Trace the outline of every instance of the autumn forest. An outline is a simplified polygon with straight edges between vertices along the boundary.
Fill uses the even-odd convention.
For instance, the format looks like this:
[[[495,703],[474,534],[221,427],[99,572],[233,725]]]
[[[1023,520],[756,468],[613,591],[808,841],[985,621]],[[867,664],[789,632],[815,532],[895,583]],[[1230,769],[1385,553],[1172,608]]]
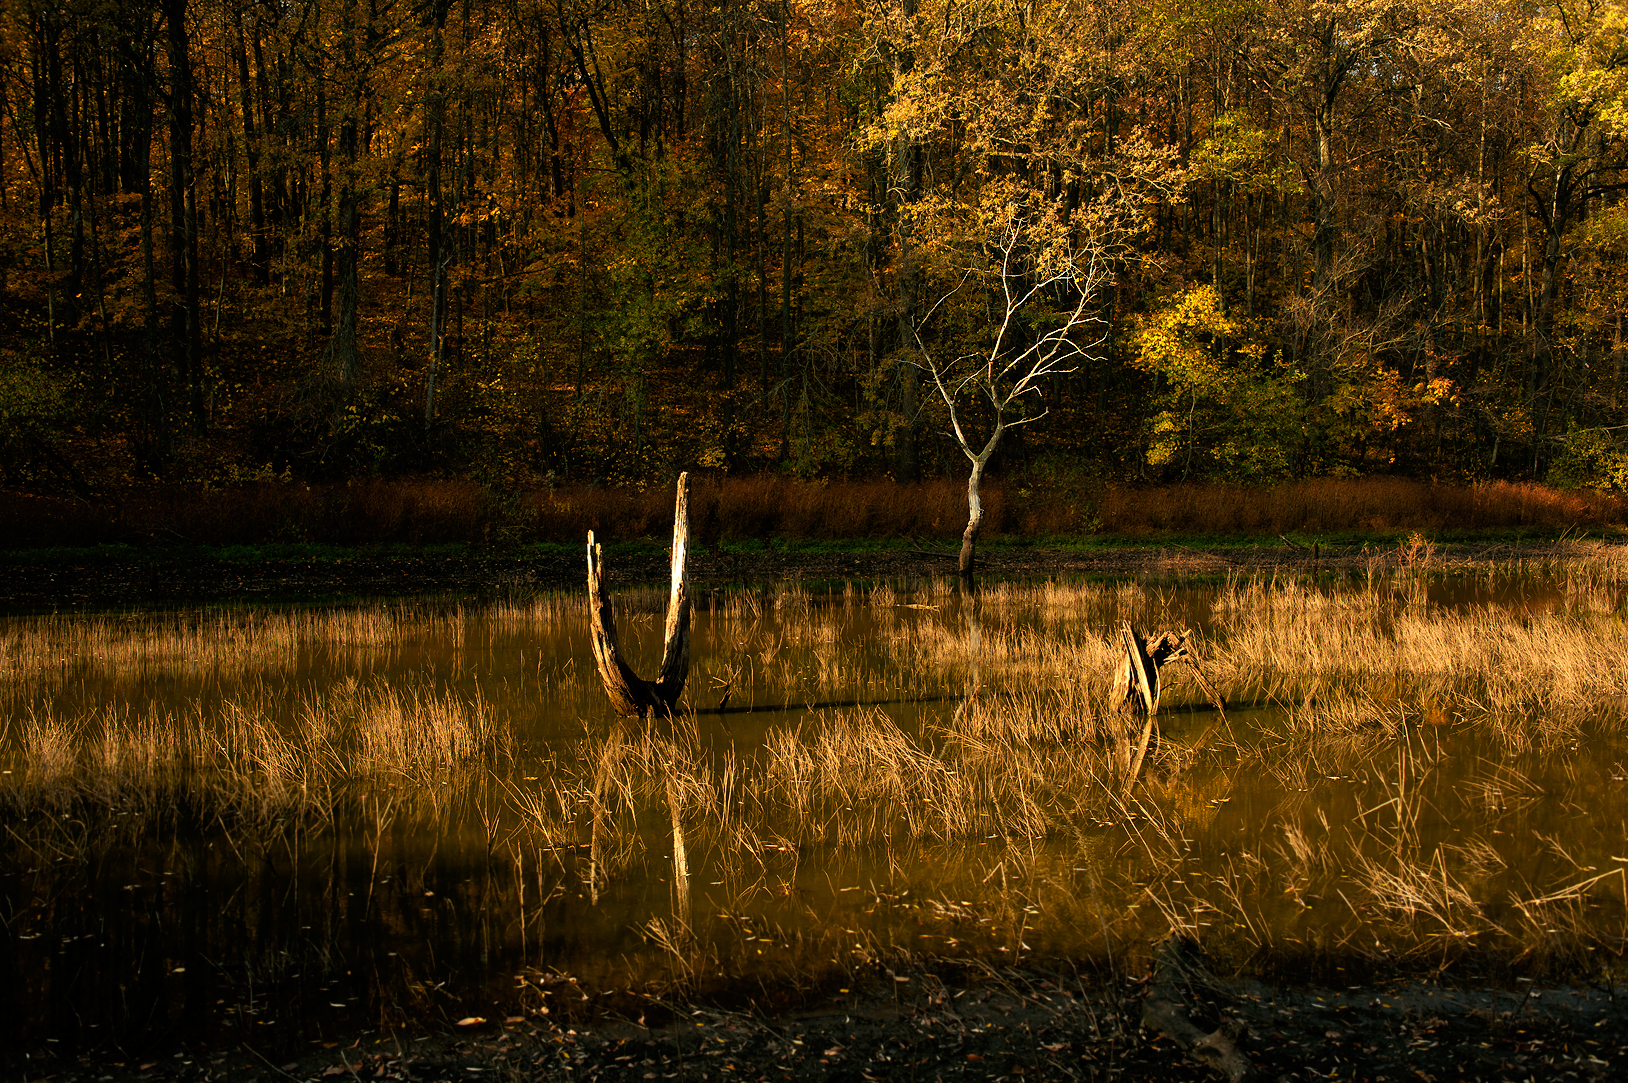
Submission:
[[[122,487],[413,477],[465,478],[500,492],[578,482],[666,484],[676,470],[821,478],[960,476],[997,427],[1006,434],[992,467],[1114,481],[1263,481],[1379,475],[1628,488],[1628,418],[1623,311],[1628,284],[1628,6],[1611,0],[1312,0],[281,0],[6,0],[0,54],[0,487],[85,496]]]

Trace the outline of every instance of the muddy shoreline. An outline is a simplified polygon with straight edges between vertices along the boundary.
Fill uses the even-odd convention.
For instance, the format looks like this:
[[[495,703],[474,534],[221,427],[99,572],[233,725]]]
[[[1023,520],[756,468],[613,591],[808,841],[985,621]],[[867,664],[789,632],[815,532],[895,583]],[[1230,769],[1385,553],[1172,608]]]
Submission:
[[[1143,1005],[1152,992],[1147,977],[1102,985],[1060,973],[990,971],[976,980],[947,982],[928,972],[883,974],[868,987],[803,1010],[767,1014],[651,1001],[648,1010],[538,1014],[364,1031],[277,1048],[227,1042],[141,1056],[108,1050],[82,1057],[35,1050],[10,1065],[24,1081],[391,1079],[395,1080],[812,1080],[1209,1080],[1223,1078],[1165,1035],[1142,1024]],[[1254,1068],[1250,1079],[1441,1080],[1612,1079],[1628,1065],[1628,989],[1529,986],[1524,992],[1452,987],[1406,980],[1345,989],[1273,987],[1256,982],[1207,978],[1184,989],[1194,1024],[1226,1033]]]
[[[424,555],[374,556],[360,553],[334,559],[243,561],[160,554],[141,560],[0,560],[0,612],[29,612],[230,602],[312,602],[423,595],[508,596],[580,586],[585,574],[581,558],[563,555]],[[1351,574],[1406,565],[1445,568],[1559,559],[1626,545],[1622,542],[1442,543],[1416,551],[1393,545],[1197,547],[1176,544],[1083,550],[1003,547],[979,555],[980,575],[991,577],[1054,575],[1117,576],[1217,576],[1233,571],[1282,571]],[[953,549],[887,549],[845,551],[692,552],[689,576],[702,590],[753,582],[867,580],[952,574],[957,566]],[[665,554],[648,552],[608,555],[613,587],[660,582],[667,574]]]

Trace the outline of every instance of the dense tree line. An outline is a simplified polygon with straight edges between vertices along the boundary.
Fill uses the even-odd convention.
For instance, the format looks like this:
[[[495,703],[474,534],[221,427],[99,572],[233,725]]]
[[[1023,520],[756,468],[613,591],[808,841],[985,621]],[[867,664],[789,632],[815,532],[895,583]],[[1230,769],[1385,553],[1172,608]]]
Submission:
[[[513,488],[553,479],[639,481],[682,468],[911,477],[963,468],[929,364],[998,364],[1001,344],[1042,341],[1068,312],[1069,358],[1018,401],[971,397],[956,415],[967,427],[1016,421],[1002,455],[1035,471],[1168,480],[1390,473],[1628,487],[1623,319],[1628,280],[1628,7],[1613,0],[1181,0],[638,0],[4,0],[0,61],[0,484],[83,491],[150,479],[223,484],[255,478],[446,472]],[[1057,251],[1091,256],[1088,302],[1055,286]]]

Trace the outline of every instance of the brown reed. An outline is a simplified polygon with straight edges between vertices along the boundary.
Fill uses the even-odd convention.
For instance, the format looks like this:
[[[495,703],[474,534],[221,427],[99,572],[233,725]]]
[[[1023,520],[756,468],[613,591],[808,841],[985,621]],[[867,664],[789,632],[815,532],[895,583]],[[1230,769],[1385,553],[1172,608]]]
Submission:
[[[518,779],[505,760],[504,721],[480,695],[457,695],[427,680],[388,683],[362,672],[286,707],[254,684],[253,673],[324,652],[392,652],[411,634],[415,612],[382,607],[321,617],[148,623],[90,619],[80,631],[42,619],[8,627],[2,808],[10,817],[43,807],[199,807],[238,823],[325,822],[360,786],[469,803],[493,853],[505,845],[597,899],[623,878],[663,870],[686,882],[746,894],[789,879],[797,863],[866,851],[891,864],[913,854],[971,870],[977,846],[993,840],[1003,855],[978,870],[987,892],[933,900],[930,926],[952,937],[969,912],[1003,931],[979,942],[1015,958],[1069,922],[1099,930],[1104,943],[1144,942],[1169,928],[1197,932],[1243,957],[1307,950],[1448,957],[1475,948],[1562,961],[1602,944],[1621,879],[1575,862],[1536,884],[1512,883],[1513,843],[1494,832],[1507,812],[1548,798],[1509,764],[1532,748],[1557,749],[1590,728],[1616,734],[1628,719],[1624,610],[1628,565],[1614,547],[1582,543],[1522,573],[1541,578],[1546,591],[1448,608],[1432,600],[1449,587],[1496,584],[1496,568],[1449,574],[1424,560],[1347,584],[1284,576],[1236,576],[1198,599],[1169,583],[996,583],[972,602],[935,580],[818,596],[797,585],[715,598],[705,616],[746,704],[856,700],[767,724],[763,741],[727,742],[704,713],[658,727],[585,720],[583,737],[561,742]],[[1165,741],[1142,785],[1127,795],[1120,786],[1128,728],[1104,697],[1117,648],[1109,632],[1124,618],[1151,630],[1194,619],[1206,671],[1232,707],[1270,706],[1253,731]],[[230,672],[235,654],[244,686],[210,706],[57,708],[66,673]],[[1442,763],[1424,736],[1437,727],[1472,728],[1505,758],[1457,786],[1458,834],[1439,838],[1419,828],[1430,809],[1418,783]],[[696,935],[676,893],[673,916],[645,926],[657,952],[697,962],[675,967],[675,982],[734,958]],[[1242,771],[1275,775],[1285,796],[1247,835],[1221,834],[1219,810]],[[1383,800],[1343,819],[1306,797],[1326,768],[1359,762]],[[911,723],[849,690],[906,686],[943,695],[942,707]],[[582,618],[574,604],[532,601],[480,616],[511,630]],[[1174,669],[1165,692],[1170,710],[1204,703],[1199,689]],[[441,610],[420,616],[459,631],[475,614]],[[62,660],[79,643],[107,656],[95,662]]]
[[[590,529],[611,541],[663,537],[671,518],[671,494],[662,486],[611,488],[581,484],[501,494],[467,481],[403,478],[335,484],[266,483],[224,490],[154,489],[112,493],[94,502],[0,490],[0,551],[119,544],[167,547],[179,545],[234,546],[294,542],[349,546],[580,542]],[[1162,535],[1271,536],[1286,532],[1354,534],[1504,528],[1620,528],[1628,524],[1628,500],[1620,495],[1507,481],[1454,487],[1398,478],[1314,479],[1261,488],[1193,484],[1138,488],[1019,473],[986,479],[982,492],[985,537],[1055,538],[1091,535],[1132,538]],[[764,473],[747,477],[695,476],[690,502],[693,537],[703,546],[746,540],[948,539],[958,537],[966,521],[965,479],[949,477],[902,484],[888,479],[808,481]]]

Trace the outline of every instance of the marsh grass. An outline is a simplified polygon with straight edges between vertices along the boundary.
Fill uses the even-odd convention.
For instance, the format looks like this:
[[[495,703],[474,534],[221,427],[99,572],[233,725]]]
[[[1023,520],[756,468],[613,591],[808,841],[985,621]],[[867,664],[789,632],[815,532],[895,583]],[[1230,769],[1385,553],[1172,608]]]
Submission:
[[[154,704],[139,713],[119,704],[81,716],[57,714],[48,700],[22,717],[8,775],[0,776],[0,805],[17,810],[86,806],[158,813],[183,806],[206,819],[225,818],[252,825],[294,818],[329,818],[348,787],[381,781],[407,787],[439,787],[468,765],[489,763],[506,752],[505,738],[483,697],[461,698],[433,687],[359,682],[352,678],[323,694],[312,694],[297,706],[291,726],[277,722],[281,712],[267,693],[250,689],[221,703],[207,716],[197,706],[171,711]]]
[[[1548,597],[1535,606],[1528,597],[1507,605],[1495,601],[1442,604],[1429,599],[1455,592],[1495,594],[1496,582],[1439,569],[1404,570],[1352,587],[1338,581],[1234,575],[1196,605],[1192,598],[1134,584],[1003,583],[980,598],[979,661],[985,678],[1015,695],[1006,725],[1030,729],[1040,718],[1102,719],[1106,706],[1101,697],[1117,651],[1106,632],[1123,619],[1142,627],[1196,627],[1206,670],[1230,704],[1271,705],[1289,710],[1288,736],[1327,738],[1348,731],[1390,733],[1403,723],[1477,723],[1515,745],[1573,739],[1583,725],[1623,722],[1628,678],[1628,564],[1618,547],[1577,546],[1572,557],[1517,572],[1548,583]],[[953,671],[968,664],[965,626],[946,619],[890,644],[901,664]],[[1179,667],[1171,668],[1173,704],[1202,703],[1196,683]],[[1048,709],[1036,700],[1043,692],[1052,698]]]
[[[471,886],[457,897],[482,924],[466,937],[533,950],[571,899],[573,919],[640,930],[643,947],[595,972],[606,983],[659,979],[692,990],[755,973],[817,983],[824,973],[947,957],[1010,961],[1047,953],[1102,957],[1133,970],[1163,932],[1190,931],[1235,966],[1270,970],[1288,960],[1434,969],[1470,955],[1537,972],[1621,958],[1628,912],[1620,855],[1621,760],[1628,759],[1628,566],[1614,548],[1581,545],[1536,567],[1445,569],[1425,550],[1349,581],[1240,575],[1217,584],[1001,582],[968,600],[945,578],[816,590],[799,583],[705,595],[687,715],[653,726],[614,723],[591,708],[529,743],[508,701],[485,691],[491,646],[576,628],[584,618],[576,598],[514,600],[481,610],[435,607],[14,621],[2,626],[0,818],[36,863],[79,861],[200,821],[246,854],[357,850],[347,904],[407,922],[421,907],[391,892],[425,845],[456,852]],[[1209,677],[1229,704],[1224,725],[1180,667],[1167,673],[1165,734],[1135,788],[1124,788],[1132,726],[1106,702],[1119,620],[1152,630],[1190,628]],[[527,679],[587,703],[597,678],[568,657],[537,655]],[[660,593],[631,591],[619,599],[631,645],[659,638]],[[458,661],[416,668],[424,638],[434,636]],[[329,680],[288,683],[278,672],[329,663]],[[150,689],[185,677],[187,695],[161,700]],[[727,713],[708,699],[730,687]]]
[[[358,607],[283,610],[239,609],[100,615],[69,619],[54,617],[12,617],[0,622],[0,684],[55,682],[93,677],[127,679],[153,675],[217,676],[239,682],[254,673],[317,664],[379,664],[412,643],[430,636],[455,636],[461,632],[469,616],[461,606],[436,607],[407,604],[383,604]],[[556,600],[538,599],[524,604],[508,603],[492,606],[490,617],[499,627],[518,628],[557,616]]]
[[[503,495],[467,481],[403,478],[336,484],[262,484],[229,489],[128,491],[94,502],[0,491],[0,548],[16,550],[52,546],[127,545],[138,538],[166,544],[233,546],[297,542],[349,546],[580,542],[587,530],[618,538],[661,537],[670,526],[671,502],[663,486],[568,485]],[[1628,504],[1617,494],[1505,482],[1459,487],[1394,478],[1314,479],[1262,488],[1192,485],[1130,488],[1040,473],[989,478],[983,492],[985,534],[1050,537],[1102,534],[1133,537],[1166,534],[1275,536],[1284,532],[1331,533],[1438,531],[1445,529],[1619,527],[1628,521]],[[888,480],[798,479],[768,474],[695,479],[690,505],[697,539],[703,545],[782,539],[954,538],[966,523],[965,484],[947,477],[903,484]]]
[[[1441,486],[1399,478],[1340,479],[1324,478],[1283,484],[1264,489],[1224,486],[1178,485],[1139,489],[1109,487],[1097,501],[1097,517],[1104,532],[1135,536],[1155,533],[1276,535],[1285,531],[1326,532],[1398,531],[1409,532],[1527,526],[1574,529],[1579,525],[1623,524],[1628,507],[1619,495],[1581,490],[1567,491],[1530,483],[1496,482],[1464,487]]]

